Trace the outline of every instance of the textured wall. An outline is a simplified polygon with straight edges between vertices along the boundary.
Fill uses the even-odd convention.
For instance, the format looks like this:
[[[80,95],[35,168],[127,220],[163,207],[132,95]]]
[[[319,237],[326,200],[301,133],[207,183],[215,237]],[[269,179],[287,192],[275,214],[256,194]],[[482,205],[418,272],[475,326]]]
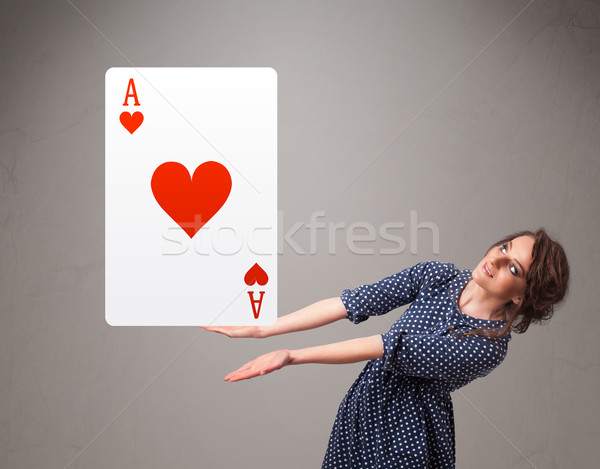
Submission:
[[[262,340],[232,339],[193,328],[112,328],[104,320],[104,73],[111,66],[270,66],[279,72],[279,204],[282,234],[322,210],[321,222],[334,223],[405,224],[398,232],[408,244],[400,254],[387,255],[380,250],[394,246],[380,237],[358,245],[373,249],[372,255],[358,254],[345,243],[345,231],[317,230],[313,242],[305,224],[292,238],[304,252],[284,241],[279,259],[280,316],[319,299],[339,295],[342,289],[377,280],[424,259],[451,261],[461,268],[474,268],[490,243],[513,231],[543,226],[564,244],[572,267],[571,295],[549,324],[512,338],[508,358],[493,374],[454,393],[458,467],[515,468],[594,467],[600,411],[595,398],[600,383],[598,262],[600,129],[600,7],[597,1],[458,0],[404,1],[254,1],[93,2],[88,0],[4,1],[0,7],[0,429],[0,468],[57,468],[320,467],[339,401],[364,365],[303,365],[242,383],[223,383],[222,376],[259,354],[278,348],[299,348],[387,331],[400,310],[356,326],[345,320],[318,330]],[[439,254],[428,228],[410,234],[423,221],[439,228]]]

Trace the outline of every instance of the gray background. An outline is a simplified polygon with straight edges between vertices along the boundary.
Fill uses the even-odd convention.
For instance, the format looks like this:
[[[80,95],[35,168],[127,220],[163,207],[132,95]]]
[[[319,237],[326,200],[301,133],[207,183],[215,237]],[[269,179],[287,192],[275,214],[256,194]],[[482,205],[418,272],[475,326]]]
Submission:
[[[600,383],[598,266],[600,110],[600,11],[598,1],[465,0],[343,2],[231,1],[106,2],[3,1],[1,6],[0,145],[0,468],[92,468],[235,467],[294,468],[320,467],[339,402],[364,365],[297,365],[255,380],[223,383],[224,375],[257,355],[280,348],[298,348],[386,332],[401,310],[356,326],[345,320],[318,330],[260,340],[232,339],[195,328],[114,328],[104,322],[104,72],[114,66],[268,66],[277,69],[279,101],[279,204],[282,233],[323,209],[325,222],[406,223],[398,233],[409,241],[410,211],[439,228],[439,254],[434,253],[431,230],[419,229],[416,251],[384,256],[378,250],[394,246],[381,238],[359,244],[376,250],[372,255],[357,255],[344,243],[345,230],[337,230],[335,255],[328,251],[328,230],[318,230],[314,254],[301,254],[284,242],[279,260],[279,316],[425,260],[451,261],[461,268],[474,268],[491,242],[513,231],[543,226],[565,246],[573,272],[569,299],[549,324],[513,337],[507,359],[492,375],[454,393],[458,467],[515,468],[595,467],[599,440],[597,390]],[[303,227],[292,239],[307,252],[310,246],[309,230]]]

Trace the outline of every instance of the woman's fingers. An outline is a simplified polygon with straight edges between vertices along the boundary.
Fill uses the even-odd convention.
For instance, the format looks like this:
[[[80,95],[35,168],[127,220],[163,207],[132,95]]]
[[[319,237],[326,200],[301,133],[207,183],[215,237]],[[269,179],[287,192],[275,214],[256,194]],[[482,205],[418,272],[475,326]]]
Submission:
[[[249,362],[238,369],[232,372],[225,376],[224,380],[236,381],[237,380],[242,376],[243,376],[249,373],[247,373],[251,368],[251,366],[253,362]]]
[[[234,381],[239,381],[245,379],[250,379],[250,378],[258,376],[259,374],[258,372],[250,370],[246,370],[242,371],[239,371],[233,372],[227,375],[224,379],[225,381],[236,382]]]
[[[257,338],[261,337],[261,327],[257,326],[198,326],[208,331],[220,333],[232,338]]]
[[[244,379],[248,379],[254,377],[259,376],[261,368],[252,362],[249,363],[230,373],[224,378],[227,381],[238,381]]]
[[[229,337],[234,337],[235,335],[235,327],[227,326],[198,326],[210,332],[215,332],[226,335]]]

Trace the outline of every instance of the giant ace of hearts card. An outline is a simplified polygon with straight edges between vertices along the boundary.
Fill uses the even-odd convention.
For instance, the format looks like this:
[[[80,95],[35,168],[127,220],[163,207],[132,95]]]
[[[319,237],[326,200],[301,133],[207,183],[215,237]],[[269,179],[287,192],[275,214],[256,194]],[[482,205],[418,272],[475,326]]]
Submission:
[[[266,325],[277,319],[277,76],[272,68],[233,68],[111,68],[106,72],[105,235],[105,318],[110,325],[177,325],[181,326],[234,325]]]

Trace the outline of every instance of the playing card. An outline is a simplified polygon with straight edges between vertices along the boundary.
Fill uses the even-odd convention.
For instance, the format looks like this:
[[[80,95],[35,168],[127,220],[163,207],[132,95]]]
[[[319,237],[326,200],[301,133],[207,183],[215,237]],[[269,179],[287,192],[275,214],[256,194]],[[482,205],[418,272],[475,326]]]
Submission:
[[[111,325],[265,325],[274,323],[277,316],[277,74],[272,68],[110,68],[106,74],[106,214],[105,260],[106,264],[106,321]]]

